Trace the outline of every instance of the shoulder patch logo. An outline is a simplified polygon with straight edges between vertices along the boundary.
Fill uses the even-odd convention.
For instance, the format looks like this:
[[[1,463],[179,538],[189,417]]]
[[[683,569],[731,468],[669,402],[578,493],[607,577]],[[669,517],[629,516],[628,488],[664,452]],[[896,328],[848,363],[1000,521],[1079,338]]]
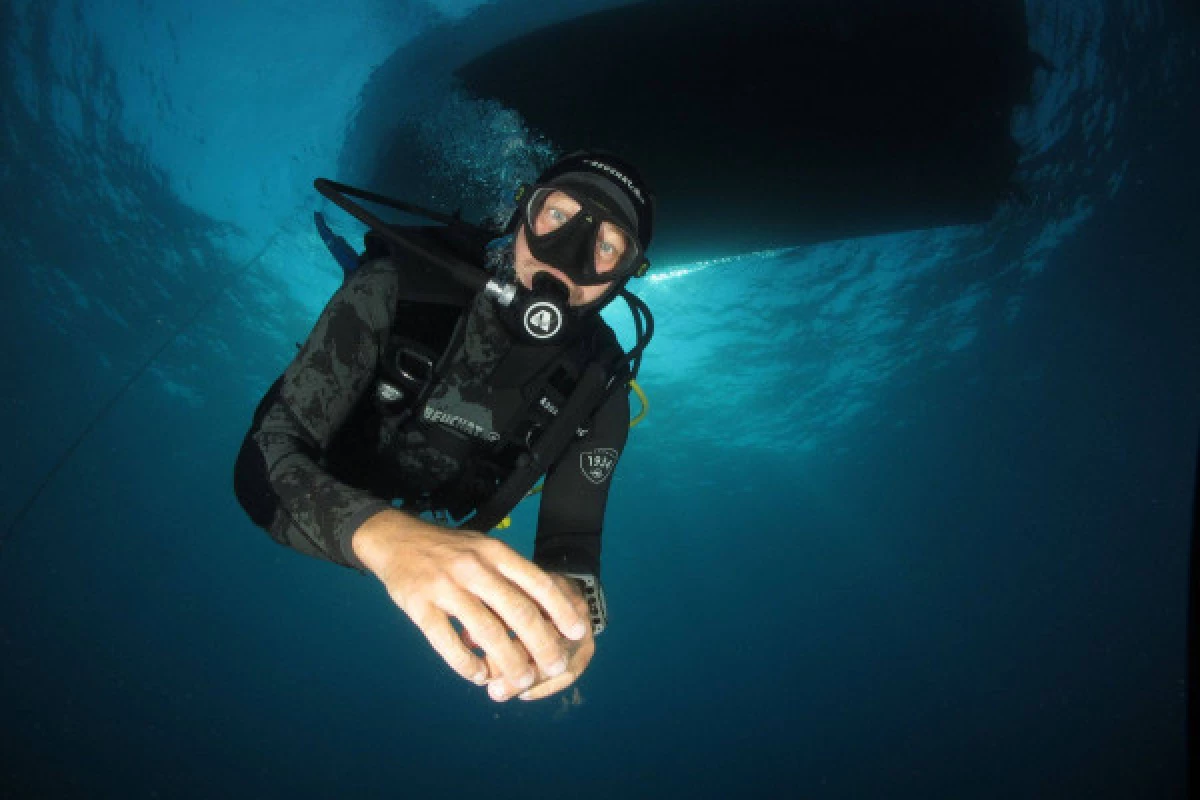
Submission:
[[[601,484],[609,478],[618,460],[618,452],[610,448],[598,448],[581,453],[580,464],[583,475],[594,484]]]

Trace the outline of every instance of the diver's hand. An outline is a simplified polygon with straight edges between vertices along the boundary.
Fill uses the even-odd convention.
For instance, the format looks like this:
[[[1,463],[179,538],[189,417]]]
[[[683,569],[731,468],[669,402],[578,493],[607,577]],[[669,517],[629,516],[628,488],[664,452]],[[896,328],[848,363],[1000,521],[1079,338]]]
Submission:
[[[528,701],[542,699],[568,688],[576,681],[587,667],[595,652],[595,639],[589,624],[583,638],[574,642],[568,642],[569,655],[566,672],[554,677],[548,677],[520,695],[520,699]],[[574,607],[583,619],[590,619],[587,601],[580,586],[574,579],[558,574],[551,574],[551,578],[569,596]]]
[[[500,702],[531,687],[539,677],[560,677],[568,667],[568,640],[587,640],[591,637],[586,604],[581,609],[564,584],[519,555],[503,542],[476,532],[444,528],[389,508],[369,518],[353,535],[352,546],[359,559],[384,585],[397,606],[409,616],[449,666],[466,679],[481,685],[488,683],[490,696]],[[460,621],[469,640],[456,633],[450,618]],[[486,652],[487,663],[471,651],[468,641]]]
[[[586,668],[595,652],[594,636],[589,625],[584,638],[574,642],[567,642],[568,658],[566,671],[557,676],[549,676],[539,671],[539,682],[519,695],[520,699],[527,701],[542,699],[557,693],[571,686],[580,676]],[[570,598],[573,604],[585,619],[590,617],[587,602],[582,589],[575,580],[562,575],[551,573],[551,577]],[[469,633],[464,630],[463,635],[469,647],[476,649],[481,649],[472,639]],[[499,670],[485,654],[491,674],[499,674]]]

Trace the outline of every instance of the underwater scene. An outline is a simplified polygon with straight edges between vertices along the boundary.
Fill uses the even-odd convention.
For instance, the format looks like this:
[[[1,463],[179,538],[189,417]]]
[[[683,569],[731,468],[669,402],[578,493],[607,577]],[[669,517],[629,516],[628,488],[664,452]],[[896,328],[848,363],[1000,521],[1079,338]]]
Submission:
[[[0,798],[1015,798],[1187,798],[1188,600],[1200,402],[1200,8],[1177,0],[495,0],[263,0],[3,0],[0,4],[0,239],[6,313],[0,315],[0,387],[8,456],[0,461]],[[581,618],[596,617],[598,585],[607,623],[541,698],[499,700],[448,665],[447,652],[497,665],[449,610],[415,624],[418,595],[383,575],[359,533],[394,498],[334,480],[329,454],[298,444],[311,485],[271,459],[271,407],[311,433],[311,409],[293,398],[321,342],[367,386],[376,364],[321,326],[372,277],[355,262],[374,223],[313,188],[320,177],[431,211],[440,225],[505,238],[514,262],[489,275],[531,305],[553,295],[570,324],[612,328],[634,371],[627,441],[574,453],[604,426],[570,385],[549,413],[567,430],[575,404],[591,417],[552,458],[544,492],[527,498],[473,547],[495,555],[506,595],[540,602],[545,630],[567,613],[538,600],[545,528],[603,544],[601,561],[559,584]],[[574,150],[617,154],[640,173],[634,182],[602,165],[567,187],[579,247],[535,227],[548,169]],[[262,496],[323,532],[284,534],[246,507],[244,447],[264,443]],[[579,302],[615,230],[631,302]],[[429,403],[422,420],[473,454],[475,425]],[[441,543],[467,538],[436,508],[419,530]],[[431,225],[420,213],[366,203],[388,225]],[[523,254],[561,268],[556,279],[523,283]],[[509,618],[482,594],[475,613]],[[629,376],[612,368],[607,401]]]

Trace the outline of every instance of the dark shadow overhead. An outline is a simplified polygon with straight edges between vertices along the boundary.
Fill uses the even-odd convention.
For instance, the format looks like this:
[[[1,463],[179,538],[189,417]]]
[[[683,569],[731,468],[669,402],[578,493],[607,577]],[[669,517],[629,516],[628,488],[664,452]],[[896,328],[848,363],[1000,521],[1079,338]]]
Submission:
[[[844,0],[833,2],[655,0],[575,17],[485,47],[486,32],[472,30],[500,12],[494,9],[430,33],[414,52],[440,52],[439,70],[449,67],[471,96],[491,99],[518,111],[526,123],[563,151],[586,145],[615,150],[639,164],[659,193],[660,221],[654,251],[675,261],[875,233],[984,221],[1009,192],[1019,151],[1009,132],[1013,108],[1029,101],[1031,81],[1039,60],[1028,48],[1023,4],[1018,0]],[[398,173],[396,161],[414,161],[410,120],[401,123],[371,180],[394,182],[412,174],[412,163]],[[453,41],[475,43],[462,49],[463,63],[453,66]],[[426,75],[434,85],[444,77]]]

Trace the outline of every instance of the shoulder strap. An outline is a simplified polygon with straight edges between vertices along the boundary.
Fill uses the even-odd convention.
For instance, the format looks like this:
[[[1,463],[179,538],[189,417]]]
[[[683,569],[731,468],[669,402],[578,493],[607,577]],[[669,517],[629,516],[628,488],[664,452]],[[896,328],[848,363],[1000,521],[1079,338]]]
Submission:
[[[606,396],[610,381],[609,366],[601,361],[593,361],[587,368],[564,408],[538,439],[530,452],[519,457],[516,467],[491,498],[480,507],[474,515],[459,527],[486,533],[500,523],[522,499],[571,442],[578,428],[595,410],[599,402]]]

